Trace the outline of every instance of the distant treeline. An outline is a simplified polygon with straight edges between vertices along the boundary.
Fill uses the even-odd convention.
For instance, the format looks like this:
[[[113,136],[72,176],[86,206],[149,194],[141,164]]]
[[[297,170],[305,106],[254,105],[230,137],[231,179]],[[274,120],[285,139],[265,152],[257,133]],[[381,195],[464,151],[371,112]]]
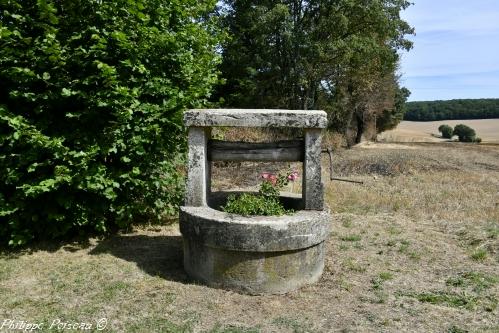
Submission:
[[[441,120],[464,119],[484,119],[499,118],[499,99],[455,99],[457,100],[437,101],[432,101],[410,102],[406,103],[407,109],[403,120],[418,121],[434,121]]]

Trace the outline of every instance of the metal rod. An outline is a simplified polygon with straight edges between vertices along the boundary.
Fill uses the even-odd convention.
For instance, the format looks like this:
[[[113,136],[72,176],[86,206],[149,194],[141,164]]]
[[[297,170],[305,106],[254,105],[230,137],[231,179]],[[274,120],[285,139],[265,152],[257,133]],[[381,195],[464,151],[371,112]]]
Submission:
[[[330,180],[333,180],[333,165],[332,156],[332,152],[331,148],[327,148],[326,152],[329,156],[329,164],[330,176]]]
[[[360,184],[364,184],[364,182],[362,181],[357,181],[345,179],[338,178],[332,177],[330,177],[331,182],[332,180],[346,182]]]
[[[327,149],[322,150],[322,153],[327,153],[329,156],[329,165],[330,177],[330,181],[334,181],[332,180],[339,181],[353,183],[360,184],[364,184],[364,182],[360,181],[358,181],[333,177],[333,167],[332,156],[332,152],[331,148],[327,148]]]

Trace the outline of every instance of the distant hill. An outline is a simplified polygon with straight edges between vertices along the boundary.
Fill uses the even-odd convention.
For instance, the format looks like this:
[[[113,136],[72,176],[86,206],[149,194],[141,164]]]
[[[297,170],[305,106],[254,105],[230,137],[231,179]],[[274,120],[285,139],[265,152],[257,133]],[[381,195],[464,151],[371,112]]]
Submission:
[[[499,99],[454,99],[456,100],[436,101],[430,101],[410,102],[406,103],[407,109],[403,120],[416,121],[426,121],[449,120],[457,119],[461,120],[468,119],[484,119],[499,118]]]

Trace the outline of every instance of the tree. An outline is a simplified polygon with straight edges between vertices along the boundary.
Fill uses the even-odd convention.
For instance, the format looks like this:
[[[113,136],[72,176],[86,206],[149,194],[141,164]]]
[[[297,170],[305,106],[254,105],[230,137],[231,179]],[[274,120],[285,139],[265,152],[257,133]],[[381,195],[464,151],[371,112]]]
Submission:
[[[472,142],[475,140],[476,134],[475,130],[466,125],[462,124],[458,124],[460,125],[456,125],[452,134],[458,136],[460,142]]]
[[[405,116],[405,120],[419,121],[465,119],[484,119],[499,118],[499,99],[456,99],[458,100],[411,102],[407,103],[407,108],[408,110]]]
[[[11,245],[20,245],[39,237],[54,237],[91,230],[101,232],[117,226],[123,227],[135,220],[152,218],[157,220],[174,213],[182,198],[183,178],[179,170],[185,148],[185,137],[181,121],[184,108],[199,106],[206,102],[212,87],[217,81],[216,67],[218,60],[216,49],[219,42],[219,32],[209,12],[215,7],[216,1],[144,0],[133,1],[61,0],[3,1],[0,16],[0,241],[9,241]]]
[[[443,138],[451,139],[454,134],[454,131],[452,127],[448,125],[444,124],[440,126],[439,125],[438,131],[441,133]]]
[[[377,133],[380,133],[384,131],[394,129],[403,119],[404,115],[406,111],[406,102],[411,93],[408,89],[404,87],[400,87],[396,79],[392,81],[395,97],[394,95],[393,103],[387,107],[382,108],[381,111],[377,111],[377,118],[376,123],[377,129]]]
[[[394,73],[399,56],[396,52],[401,49],[409,50],[412,44],[404,36],[413,32],[412,28],[400,18],[400,11],[409,6],[409,2],[401,0],[312,0],[308,1],[296,0],[226,0],[223,6],[223,21],[232,38],[223,46],[223,59],[221,70],[226,83],[218,88],[217,98],[222,98],[226,106],[239,107],[306,109],[324,109],[329,113],[331,128],[344,132],[348,128],[356,128],[354,137],[358,137],[357,132],[362,130],[365,118],[374,119],[367,97],[374,92],[380,79]]]

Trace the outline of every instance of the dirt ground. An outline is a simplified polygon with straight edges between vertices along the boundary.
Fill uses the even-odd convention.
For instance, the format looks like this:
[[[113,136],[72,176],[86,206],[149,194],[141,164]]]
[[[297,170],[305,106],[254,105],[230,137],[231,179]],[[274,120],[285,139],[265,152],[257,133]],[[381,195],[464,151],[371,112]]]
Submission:
[[[378,141],[389,142],[444,142],[448,140],[444,139],[441,139],[438,130],[438,126],[445,124],[454,127],[458,124],[464,124],[473,128],[476,132],[478,137],[482,138],[482,142],[493,143],[499,143],[499,119],[481,119],[479,120],[452,120],[425,122],[403,121],[393,130],[381,133],[378,137]]]
[[[63,331],[53,321],[97,324],[100,319],[106,319],[105,332],[429,332],[499,332],[499,147],[465,144],[407,144],[398,146],[378,144],[370,149],[362,147],[336,152],[333,165],[335,176],[364,181],[363,185],[327,181],[327,159],[323,165],[327,204],[331,210],[331,235],[327,241],[327,254],[324,274],[318,283],[285,295],[249,296],[199,285],[189,280],[182,268],[182,243],[177,224],[142,227],[130,232],[99,239],[95,238],[57,244],[38,244],[29,250],[3,253],[0,257],[0,325],[7,319],[43,324],[43,331]],[[283,168],[288,165],[220,164],[214,170],[214,188],[256,186],[260,172]],[[288,190],[300,191],[298,184]]]

